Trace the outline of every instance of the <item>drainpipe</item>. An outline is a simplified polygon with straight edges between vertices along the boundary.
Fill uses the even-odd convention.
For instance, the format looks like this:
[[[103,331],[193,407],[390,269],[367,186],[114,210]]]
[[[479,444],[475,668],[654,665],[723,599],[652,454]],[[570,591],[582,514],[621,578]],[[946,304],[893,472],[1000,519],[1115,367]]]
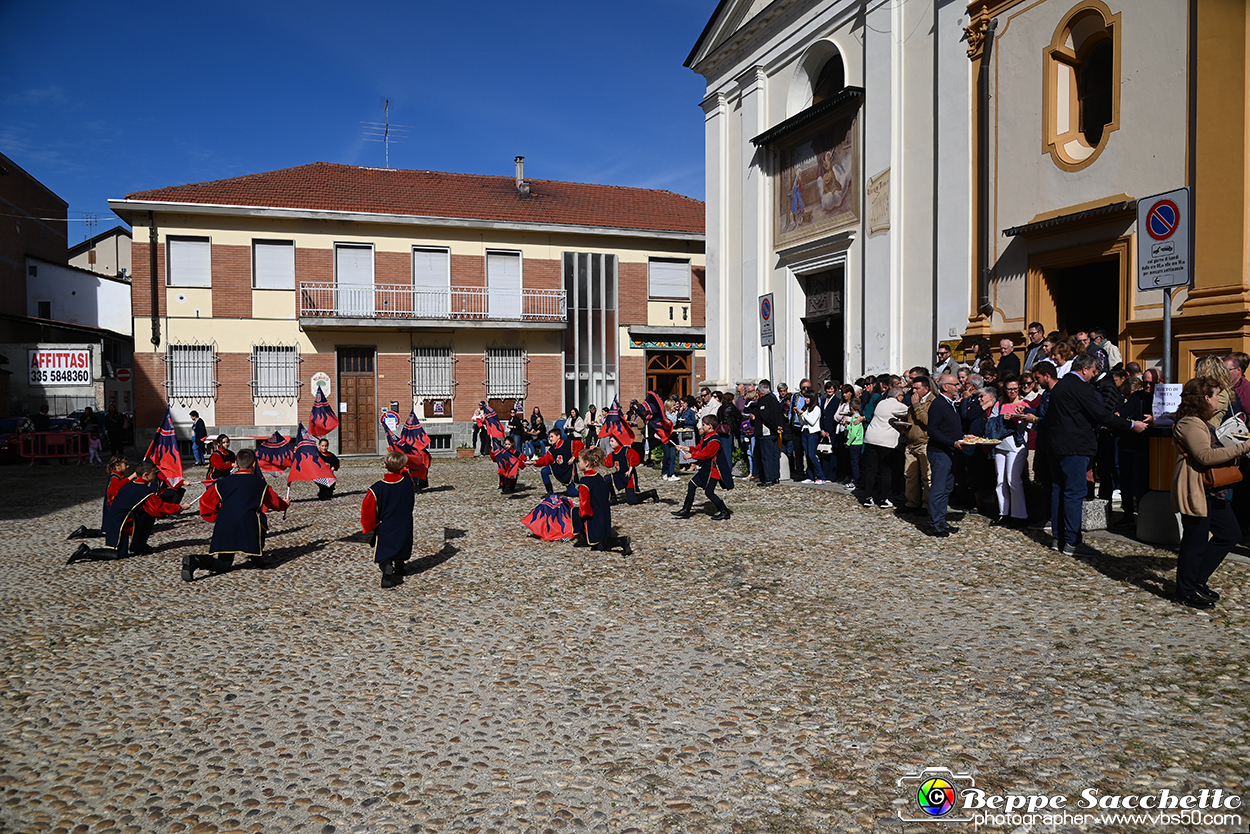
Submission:
[[[986,316],[992,315],[993,309],[990,301],[989,284],[992,268],[990,264],[991,251],[989,210],[990,196],[989,171],[989,115],[990,99],[988,66],[991,55],[994,33],[998,22],[996,18],[989,21],[985,31],[979,73],[979,90],[980,104],[978,116],[978,144],[980,188],[978,198],[978,233],[981,267],[978,279],[978,314]]]
[[[149,211],[148,215],[149,225],[149,254],[152,334],[150,340],[154,348],[159,346],[161,342],[159,315],[157,268],[157,257],[158,235],[153,212]]]

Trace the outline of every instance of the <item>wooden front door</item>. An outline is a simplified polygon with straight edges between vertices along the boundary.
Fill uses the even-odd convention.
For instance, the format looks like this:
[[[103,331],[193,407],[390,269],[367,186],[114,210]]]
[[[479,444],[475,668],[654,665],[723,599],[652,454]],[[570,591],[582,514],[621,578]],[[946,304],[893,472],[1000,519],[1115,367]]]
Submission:
[[[378,414],[376,398],[373,348],[340,348],[339,353],[339,385],[340,399],[347,404],[347,411],[340,413],[340,454],[376,454]]]
[[[653,391],[663,400],[674,394],[683,399],[690,395],[692,374],[692,354],[676,352],[654,352],[648,351],[646,355],[647,381],[648,390]]]

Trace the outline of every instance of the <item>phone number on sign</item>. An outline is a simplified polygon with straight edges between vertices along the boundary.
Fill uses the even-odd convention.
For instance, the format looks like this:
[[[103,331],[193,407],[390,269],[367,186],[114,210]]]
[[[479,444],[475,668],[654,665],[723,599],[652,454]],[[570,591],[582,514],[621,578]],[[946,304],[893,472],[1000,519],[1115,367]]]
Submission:
[[[31,369],[30,374],[30,382],[34,384],[89,384],[91,380],[90,371],[85,369],[61,369],[49,370]]]

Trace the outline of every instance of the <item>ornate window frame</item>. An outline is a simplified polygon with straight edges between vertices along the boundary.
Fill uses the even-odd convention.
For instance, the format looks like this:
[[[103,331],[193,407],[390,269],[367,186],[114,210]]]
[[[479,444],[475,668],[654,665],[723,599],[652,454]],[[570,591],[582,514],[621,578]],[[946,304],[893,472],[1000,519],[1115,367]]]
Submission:
[[[1114,13],[1100,0],[1084,0],[1067,12],[1057,27],[1050,44],[1043,48],[1043,150],[1059,168],[1071,172],[1082,170],[1092,164],[1107,146],[1111,135],[1120,125],[1120,97],[1121,37],[1120,14]],[[1094,146],[1087,144],[1080,125],[1078,70],[1092,49],[1105,40],[1111,40],[1113,53],[1111,121],[1106,124],[1100,141]]]

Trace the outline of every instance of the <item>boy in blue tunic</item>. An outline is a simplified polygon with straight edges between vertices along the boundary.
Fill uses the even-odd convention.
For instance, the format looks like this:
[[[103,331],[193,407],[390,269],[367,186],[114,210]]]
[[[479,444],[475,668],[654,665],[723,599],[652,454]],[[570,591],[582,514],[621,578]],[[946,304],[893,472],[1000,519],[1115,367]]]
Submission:
[[[686,446],[691,458],[700,464],[699,470],[689,483],[685,503],[681,509],[672,513],[676,517],[685,519],[693,516],[693,503],[697,489],[701,487],[717,511],[712,520],[728,520],[732,513],[725,503],[714,493],[718,483],[728,489],[733,489],[731,447],[730,439],[718,433],[718,419],[710,415],[703,418],[703,434],[698,446]]]
[[[629,536],[616,537],[612,535],[612,525],[608,483],[598,470],[605,464],[605,454],[597,445],[581,450],[577,459],[579,474],[578,486],[579,506],[572,516],[576,538],[574,547],[590,547],[598,551],[604,551],[619,547],[624,555],[629,556],[633,553]]]
[[[254,449],[244,449],[237,453],[234,474],[214,482],[200,499],[200,513],[205,520],[215,524],[207,556],[183,556],[181,571],[182,581],[192,582],[196,568],[218,573],[230,571],[236,554],[247,555],[252,562],[259,564],[263,555],[264,538],[268,527],[264,514],[266,510],[286,510],[290,504],[272,489],[263,476],[255,471],[256,460]]]
[[[381,572],[381,588],[390,588],[402,584],[406,561],[411,557],[413,545],[413,515],[415,500],[415,485],[405,468],[408,462],[407,456],[393,449],[383,458],[387,474],[369,488],[362,502],[361,515],[362,532],[372,535],[374,547],[374,560]]]
[[[125,558],[129,555],[146,555],[154,552],[146,543],[156,518],[174,515],[191,505],[166,502],[159,493],[156,481],[158,468],[148,460],[138,466],[133,480],[120,478],[113,483],[118,484],[111,500],[107,502],[103,515],[103,533],[105,540],[104,547],[91,548],[83,543],[70,557],[66,564],[85,559],[108,560]]]

